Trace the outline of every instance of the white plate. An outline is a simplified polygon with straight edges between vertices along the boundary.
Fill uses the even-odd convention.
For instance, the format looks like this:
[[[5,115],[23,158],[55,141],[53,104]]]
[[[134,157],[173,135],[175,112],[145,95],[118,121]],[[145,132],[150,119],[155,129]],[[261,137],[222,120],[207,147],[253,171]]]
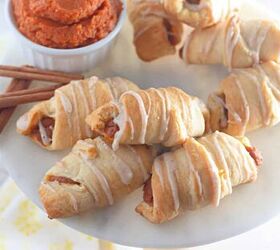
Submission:
[[[65,224],[80,231],[99,238],[130,246],[147,247],[187,247],[205,244],[228,238],[249,230],[267,221],[278,214],[280,209],[279,189],[280,185],[280,170],[278,157],[280,150],[280,130],[278,126],[271,129],[265,129],[249,135],[253,143],[263,152],[265,163],[259,174],[259,178],[256,183],[235,188],[233,195],[224,199],[219,208],[207,207],[195,212],[187,212],[173,221],[162,225],[152,225],[133,211],[135,207],[141,200],[143,194],[140,189],[114,206],[106,209],[92,212],[72,218],[60,220]],[[210,67],[206,66],[187,66],[175,57],[168,57],[149,64],[140,62],[136,57],[131,43],[132,39],[131,26],[127,23],[116,46],[114,54],[106,63],[93,72],[101,77],[106,76],[120,75],[135,81],[143,88],[151,86],[157,87],[174,85],[182,88],[192,95],[196,95],[206,100],[208,93],[216,89],[220,80],[228,74],[224,68],[217,66]],[[5,133],[0,138],[0,163],[4,165],[18,185],[34,203],[41,207],[37,191],[40,181],[47,169],[68,152],[53,153],[47,152],[35,145],[26,138],[15,134],[15,119],[28,108],[24,106],[18,110]],[[245,5],[243,9],[250,10],[245,12],[245,17],[267,17],[272,15],[265,14],[263,6],[257,8],[252,5]],[[4,63],[27,63],[17,56],[16,48],[13,48]]]

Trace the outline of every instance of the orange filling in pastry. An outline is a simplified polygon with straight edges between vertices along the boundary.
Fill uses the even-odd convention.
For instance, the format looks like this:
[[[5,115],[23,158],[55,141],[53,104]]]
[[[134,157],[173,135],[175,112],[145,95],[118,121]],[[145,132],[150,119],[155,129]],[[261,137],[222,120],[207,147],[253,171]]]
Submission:
[[[222,114],[220,120],[220,128],[224,129],[228,127],[228,110],[225,105],[223,105],[223,109]],[[224,104],[225,102],[225,96],[226,95],[222,94],[218,96],[223,102]]]
[[[168,38],[169,43],[173,46],[177,45],[180,41],[178,41],[178,39],[175,34],[175,31],[173,30],[173,26],[169,21],[168,19],[163,19],[163,24],[166,30]]]
[[[55,121],[53,118],[49,117],[43,117],[38,123],[38,125],[32,130],[31,134],[32,138],[36,140],[45,146],[51,145],[52,141],[53,131],[55,123]]]
[[[200,0],[186,0],[187,3],[194,4],[198,4],[196,5],[200,4]]]
[[[254,147],[245,146],[246,149],[250,155],[254,160],[257,166],[261,166],[263,162],[263,158],[262,155],[258,149]]]
[[[57,182],[61,184],[77,185],[80,185],[80,183],[73,180],[69,178],[60,176],[48,176],[48,181],[51,182]]]
[[[143,198],[144,202],[145,202],[150,205],[154,204],[153,203],[153,194],[151,182],[151,178],[149,178],[144,185],[143,190]]]
[[[115,135],[119,130],[119,126],[115,123],[114,122],[112,118],[111,120],[109,120],[106,124],[104,129],[104,133],[106,137],[106,138],[113,139]]]

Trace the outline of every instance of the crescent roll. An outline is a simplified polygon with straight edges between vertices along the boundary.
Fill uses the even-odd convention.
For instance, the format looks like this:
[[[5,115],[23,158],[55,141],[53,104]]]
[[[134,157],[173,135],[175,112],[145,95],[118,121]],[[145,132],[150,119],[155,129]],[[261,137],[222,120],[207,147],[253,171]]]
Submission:
[[[221,82],[220,89],[216,92],[209,96],[208,105],[211,115],[211,127],[213,131],[218,130],[236,136],[243,136],[246,132],[265,127],[271,127],[280,122],[280,65],[274,62],[269,62],[246,69],[236,69],[225,79]]]
[[[157,89],[153,88],[146,90],[124,92],[120,98],[119,102],[113,102],[106,104],[95,111],[85,119],[94,132],[105,137],[113,142],[113,148],[117,149],[119,144],[161,144],[168,147],[182,144],[189,136],[201,136],[205,131],[209,113],[205,105],[198,98],[190,96],[178,88],[172,87],[167,88],[161,88]]]
[[[79,81],[72,81],[71,83],[56,90],[54,97],[47,101],[42,102],[36,105],[19,119],[17,123],[17,129],[20,134],[27,136],[44,148],[51,150],[61,150],[73,146],[78,140],[92,137],[93,136],[92,132],[85,122],[85,118],[94,110],[106,103],[118,99],[121,94],[128,90],[135,90],[139,89],[136,85],[125,79],[117,77],[103,80],[99,79],[96,76],[88,79]]]
[[[167,55],[176,54],[176,45],[180,43],[182,37],[183,29],[182,24],[179,22],[170,18],[166,13],[160,1],[140,0],[137,1],[133,0],[128,0],[128,15],[134,30],[134,42],[136,49],[139,58],[145,61],[151,61],[162,57]]]
[[[229,68],[244,68],[251,67],[261,62],[274,61],[278,61],[280,54],[280,29],[278,23],[268,20],[241,20],[235,15],[229,17],[224,21],[205,29],[199,29],[195,30],[188,36],[181,52],[181,56],[186,63],[193,64],[223,64]]]
[[[145,146],[120,146],[117,151],[113,151],[110,144],[100,137],[93,139],[89,139],[78,141],[72,150],[70,154],[54,165],[46,174],[40,186],[39,191],[40,197],[45,208],[50,218],[54,218],[69,217],[94,208],[100,208],[114,204],[115,202],[141,186],[149,177],[154,157],[154,153],[151,147]]]
[[[227,17],[233,12],[236,12],[239,8],[239,4],[237,0],[162,0],[162,1],[167,12],[171,14],[179,20],[194,28],[205,28],[213,25],[223,20]]]
[[[144,191],[144,201],[137,206],[136,211],[137,212],[153,223],[161,223],[172,219],[187,210],[194,210],[205,206],[211,204],[218,206],[222,198],[232,193],[232,188],[236,186],[256,180],[257,177],[258,167],[262,162],[262,158],[259,152],[253,147],[245,145],[237,139],[223,133],[218,132],[196,140],[190,137],[182,147],[175,151],[163,154],[155,159],[153,166],[151,179],[145,184]]]

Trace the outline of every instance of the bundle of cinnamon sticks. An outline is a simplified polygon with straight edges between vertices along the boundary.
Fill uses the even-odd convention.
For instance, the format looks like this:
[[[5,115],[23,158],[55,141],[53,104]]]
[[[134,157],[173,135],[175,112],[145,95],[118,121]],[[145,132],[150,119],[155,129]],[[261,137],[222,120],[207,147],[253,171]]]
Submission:
[[[0,65],[0,76],[12,78],[11,82],[4,93],[0,95],[0,134],[4,129],[15,110],[17,105],[46,100],[50,99],[54,95],[54,91],[58,88],[68,83],[72,80],[79,80],[85,78],[81,75],[77,74],[71,74],[62,72],[42,70],[34,67],[28,66],[24,66],[20,67]],[[36,80],[55,83],[56,84],[47,86],[30,89],[28,89],[32,81]]]

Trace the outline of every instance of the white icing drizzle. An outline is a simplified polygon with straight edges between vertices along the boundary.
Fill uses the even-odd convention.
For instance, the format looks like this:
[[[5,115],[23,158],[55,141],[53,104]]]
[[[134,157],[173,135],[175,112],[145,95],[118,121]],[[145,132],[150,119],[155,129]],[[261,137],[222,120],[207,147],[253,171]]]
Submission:
[[[252,58],[255,65],[259,64],[260,62],[260,52],[263,44],[267,36],[267,34],[271,26],[267,25],[263,25],[262,21],[257,21],[259,22],[254,22],[254,30],[250,30],[250,36],[247,41],[252,54]]]
[[[280,90],[272,83],[270,78],[262,67],[263,66],[257,65],[256,64],[256,68],[259,72],[264,78],[269,87],[271,88],[275,97],[279,100],[280,100]],[[278,74],[278,72],[274,72],[277,74]],[[278,77],[277,80],[279,81]],[[275,71],[274,67],[273,68]]]
[[[219,33],[221,31],[222,23],[218,23],[213,31],[213,32],[207,41],[205,41],[204,48],[203,46],[202,51],[199,52],[206,57],[207,57],[212,50],[213,47]]]
[[[217,207],[219,204],[221,197],[221,184],[217,166],[216,165],[211,155],[207,149],[205,150],[207,151],[206,153],[208,160],[208,166],[210,167],[208,171],[209,171],[209,175],[211,180],[212,191],[212,195],[211,200],[212,204]]]
[[[174,158],[173,157],[172,153],[167,153],[163,155],[163,160],[166,166],[166,171],[168,179],[170,186],[174,204],[175,211],[178,211],[180,204],[179,196],[177,184],[175,173],[176,169],[176,163]]]
[[[41,181],[41,186],[43,186],[50,191],[54,193],[57,191],[52,187],[50,183],[42,182]]]
[[[240,36],[240,24],[239,26],[240,21],[238,17],[235,15],[234,15],[230,18],[229,23],[229,27],[227,28],[225,40],[224,63],[231,71],[232,65],[233,52],[239,40]]]
[[[203,187],[201,179],[199,174],[197,170],[196,170],[191,158],[188,152],[188,149],[185,147],[184,146],[185,151],[184,151],[187,161],[185,165],[185,166],[189,168],[190,170],[194,175],[196,182],[196,183],[198,186],[198,192],[200,199],[204,199],[203,193],[204,195],[203,188]],[[194,193],[196,193],[195,191]]]
[[[161,108],[162,106],[161,115],[162,113],[161,127],[159,133],[159,140],[162,141],[163,141],[164,138],[167,130],[168,129],[169,111],[170,110],[167,110],[166,102],[164,97],[160,91],[162,90],[154,89],[153,89],[157,94],[160,98]]]
[[[244,92],[244,91],[241,86],[240,82],[236,76],[235,78],[235,83],[237,86],[240,92],[240,94],[244,104],[245,113],[246,121],[247,122],[250,116],[250,110],[249,106],[248,101]]]
[[[221,139],[224,143],[227,148],[228,148],[229,152],[231,152],[231,156],[233,157],[235,161],[237,166],[238,166],[239,174],[239,178],[238,183],[242,183],[242,181],[244,178],[242,168],[240,165],[240,163],[237,157],[235,156],[238,155],[239,155],[236,151],[235,147],[231,146],[231,144],[230,144],[225,136],[222,136],[220,137]],[[232,185],[233,187],[233,182]]]
[[[139,137],[139,143],[141,144],[145,144],[145,139],[147,130],[148,120],[148,115],[146,112],[145,105],[141,96],[141,95],[136,92],[132,91],[126,91],[121,97],[121,98],[125,95],[130,95],[134,97],[138,103],[140,113],[142,122],[141,127],[141,131]]]
[[[90,143],[85,140],[79,140],[78,143],[79,144],[86,147],[90,148],[94,147],[94,145]]]
[[[92,110],[95,110],[97,108],[96,91],[96,85],[98,81],[98,78],[94,76],[95,77],[91,77],[88,82],[88,87],[91,98],[92,106]]]
[[[122,93],[123,93],[129,90],[128,81],[127,80],[120,77],[113,77],[112,79],[111,77],[111,82],[112,86],[113,86],[117,89],[118,89],[116,98],[120,97],[119,96],[119,92]]]
[[[17,120],[17,128],[22,131],[24,131],[28,129],[29,125],[29,117],[27,113],[23,115]]]
[[[105,83],[107,87],[110,91],[111,100],[116,100],[118,95],[118,93],[114,85],[113,86],[113,82],[111,78],[108,78],[104,80],[104,84]]]
[[[59,89],[55,91],[57,92],[55,93],[58,93],[60,97],[61,102],[65,112],[68,114],[71,114],[73,110],[71,102],[67,96]]]
[[[114,202],[112,192],[110,187],[106,178],[103,174],[94,163],[94,160],[92,160],[88,159],[87,155],[80,153],[80,155],[82,159],[89,168],[91,170],[98,180],[100,185],[101,185],[102,189],[105,194],[108,201],[109,205],[112,205]],[[96,196],[95,194],[94,197]]]
[[[161,187],[162,189],[164,186],[163,175],[162,168],[162,164],[161,166],[159,158],[156,158],[154,162],[154,163],[153,167],[155,172],[158,176],[160,181]]]
[[[85,110],[86,115],[89,115],[91,112],[90,105],[87,98],[83,87],[79,81],[78,81],[74,83],[79,90],[80,95],[84,104]],[[88,123],[84,122],[84,129],[88,138],[92,137],[93,133],[90,128],[87,124]]]
[[[264,98],[264,95],[262,93],[262,84],[264,83],[260,82],[256,82],[256,86],[258,95],[261,108],[261,111],[263,119],[265,125],[269,125],[269,120],[267,108]]]
[[[68,194],[72,204],[75,212],[78,213],[79,212],[77,199],[75,197],[71,192],[66,193]]]
[[[131,137],[130,138],[132,142],[134,139],[135,132],[133,122],[130,116],[128,119],[128,120],[131,131]]]
[[[141,157],[139,155],[136,151],[132,146],[128,145],[128,147],[135,157],[137,161],[139,166],[140,166],[143,176],[144,181],[146,181],[149,177],[149,175],[147,169],[145,167]]]
[[[113,150],[102,140],[99,140],[98,147],[100,147],[100,150],[108,151],[113,159],[112,164],[112,166],[116,172],[117,172],[120,177],[120,178],[123,183],[123,184],[127,185],[131,183],[133,177],[133,173],[129,166],[123,160],[117,156]]]
[[[238,113],[236,112],[226,104],[224,100],[220,97],[215,94],[212,94],[211,96],[216,102],[222,106],[231,113],[233,117],[236,122],[241,123],[242,121],[242,120]]]
[[[45,128],[42,124],[41,119],[38,123],[39,127],[39,131],[42,142],[45,146],[46,146],[50,145],[52,141],[48,136]]]
[[[226,181],[228,190],[228,194],[231,194],[232,192],[232,186],[230,176],[228,165],[226,160],[225,157],[224,153],[219,143],[218,142],[217,137],[218,133],[215,133],[213,136],[213,141],[214,145],[217,150],[220,160],[223,166],[223,170],[225,171],[226,177]]]
[[[191,126],[190,126],[189,122],[192,117],[190,116],[191,110],[186,104],[186,103],[183,98],[183,95],[181,94],[179,94],[179,98],[181,105],[182,110],[181,115],[183,123],[182,130],[185,132],[182,132],[182,134],[183,138],[187,138],[188,135],[190,131],[188,131]],[[186,114],[187,113],[189,114]]]
[[[65,112],[67,119],[67,123],[70,130],[72,126],[71,118],[71,115],[73,111],[72,105],[70,100],[69,99],[62,91],[58,89],[57,91],[56,89],[56,93],[58,93],[60,98],[61,103]]]
[[[265,125],[269,125],[269,119],[267,109],[267,107],[265,103],[264,96],[262,93],[262,89],[261,89],[263,82],[261,81],[265,79],[264,77],[262,80],[258,79],[258,77],[250,73],[245,70],[240,70],[241,75],[242,74],[253,82],[256,86],[256,88],[261,109],[261,112],[263,119]]]
[[[80,125],[80,122],[78,106],[76,94],[74,88],[74,84],[70,84],[71,92],[72,97],[74,106],[73,108],[73,112],[76,114],[77,118],[78,121],[73,122],[74,127],[76,125],[77,130],[78,134],[77,138],[78,137],[80,138],[82,137]]]
[[[119,129],[120,130],[115,133],[114,140],[112,146],[113,150],[116,151],[119,147],[120,142],[123,135],[125,131],[126,125],[128,118],[127,109],[126,111],[126,106],[122,104],[119,105],[119,110],[120,110],[119,114],[113,121],[114,123],[118,125]]]

